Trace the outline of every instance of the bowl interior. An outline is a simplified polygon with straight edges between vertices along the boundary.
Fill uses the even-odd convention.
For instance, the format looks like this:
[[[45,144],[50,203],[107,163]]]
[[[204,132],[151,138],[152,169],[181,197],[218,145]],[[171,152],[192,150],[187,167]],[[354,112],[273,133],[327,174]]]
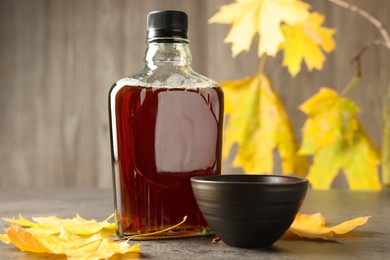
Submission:
[[[291,176],[281,175],[263,175],[241,174],[234,175],[224,175],[204,176],[200,176],[192,177],[191,180],[192,182],[211,183],[229,183],[252,184],[267,184],[272,185],[285,184],[304,183],[309,181],[304,178]]]

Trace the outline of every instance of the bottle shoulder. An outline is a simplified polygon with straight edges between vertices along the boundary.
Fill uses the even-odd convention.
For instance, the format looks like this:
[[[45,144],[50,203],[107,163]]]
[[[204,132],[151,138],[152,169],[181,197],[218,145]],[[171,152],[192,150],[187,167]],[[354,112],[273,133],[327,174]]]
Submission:
[[[163,88],[177,88],[190,89],[209,88],[220,87],[217,82],[198,73],[189,68],[184,69],[182,68],[159,68],[152,71],[148,70],[145,70],[139,73],[118,80],[113,86],[136,86],[140,87]]]

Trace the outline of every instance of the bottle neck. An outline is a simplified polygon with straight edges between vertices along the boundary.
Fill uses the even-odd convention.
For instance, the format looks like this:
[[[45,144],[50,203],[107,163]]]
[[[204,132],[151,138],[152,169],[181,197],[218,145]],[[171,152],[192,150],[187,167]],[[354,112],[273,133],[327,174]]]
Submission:
[[[145,55],[145,62],[147,69],[153,70],[158,68],[162,66],[167,67],[165,66],[175,67],[190,68],[190,66],[192,59],[187,39],[156,39],[154,40],[149,40],[147,43],[147,47]]]

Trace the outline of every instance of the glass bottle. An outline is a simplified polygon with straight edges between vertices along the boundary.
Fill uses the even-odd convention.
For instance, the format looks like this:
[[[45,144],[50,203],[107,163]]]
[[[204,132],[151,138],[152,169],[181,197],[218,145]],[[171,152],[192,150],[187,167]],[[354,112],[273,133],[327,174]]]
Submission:
[[[164,229],[180,222],[187,215],[187,221],[178,229],[199,233],[207,229],[207,224],[198,208],[191,188],[190,179],[194,175],[221,175],[221,154],[223,119],[223,93],[221,87],[215,82],[193,71],[191,67],[191,55],[187,36],[188,18],[184,12],[174,11],[156,11],[148,14],[147,48],[145,55],[145,66],[142,72],[117,81],[112,87],[109,93],[109,106],[111,141],[117,232],[119,236],[147,233]]]

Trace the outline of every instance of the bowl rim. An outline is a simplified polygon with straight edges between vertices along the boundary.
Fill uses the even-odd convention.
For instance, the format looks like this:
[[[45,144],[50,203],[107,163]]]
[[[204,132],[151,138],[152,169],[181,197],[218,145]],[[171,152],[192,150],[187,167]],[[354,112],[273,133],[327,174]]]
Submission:
[[[264,174],[223,174],[221,175],[212,175],[204,176],[206,175],[198,176],[194,176],[190,179],[192,183],[199,183],[222,184],[232,184],[253,185],[268,185],[272,186],[279,185],[294,185],[302,183],[309,183],[309,180],[307,178],[296,176],[286,175]],[[270,177],[278,177],[291,179],[294,181],[290,182],[271,182],[249,181],[240,181],[208,180],[204,178],[219,178],[219,176],[231,176],[232,178],[238,176],[245,176]]]

